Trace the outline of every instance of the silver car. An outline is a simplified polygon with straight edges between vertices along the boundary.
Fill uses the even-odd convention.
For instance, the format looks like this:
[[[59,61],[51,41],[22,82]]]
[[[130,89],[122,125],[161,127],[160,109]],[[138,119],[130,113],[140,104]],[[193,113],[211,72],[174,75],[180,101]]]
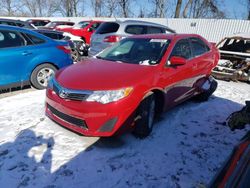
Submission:
[[[89,52],[89,56],[94,56],[106,48],[121,40],[121,39],[131,35],[144,34],[168,33],[175,33],[175,31],[163,25],[157,24],[156,23],[141,21],[127,20],[125,21],[105,22],[101,24],[94,34],[93,34],[91,38]]]

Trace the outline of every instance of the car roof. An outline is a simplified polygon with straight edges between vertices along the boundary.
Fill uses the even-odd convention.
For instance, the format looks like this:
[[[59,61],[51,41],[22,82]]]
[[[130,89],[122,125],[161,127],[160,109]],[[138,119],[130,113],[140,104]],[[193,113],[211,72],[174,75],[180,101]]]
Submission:
[[[6,25],[1,25],[0,23],[0,29],[15,31],[22,32],[30,34],[39,36],[39,37],[47,40],[51,40],[50,38],[43,35],[39,33],[32,30],[19,27]]]
[[[38,32],[51,33],[63,34],[63,32],[55,30],[39,29],[35,29],[32,31]]]
[[[127,37],[130,38],[139,38],[154,39],[171,39],[169,40],[178,39],[192,37],[196,37],[200,38],[201,36],[197,34],[145,34],[141,35],[134,35]]]
[[[50,22],[57,23],[73,23],[75,22],[67,21],[52,21]]]
[[[28,19],[25,21],[49,21],[51,20],[45,19]]]
[[[172,29],[164,25],[163,25],[156,23],[144,21],[138,20],[128,20],[120,21],[122,20],[117,20],[115,21],[110,21],[107,23],[115,23],[127,25],[131,24],[132,25],[137,25],[135,24],[142,25],[151,26],[165,28],[165,29],[173,32],[174,33],[176,32]]]
[[[24,23],[28,23],[25,21],[12,19],[0,18],[0,21],[4,21],[15,22]]]

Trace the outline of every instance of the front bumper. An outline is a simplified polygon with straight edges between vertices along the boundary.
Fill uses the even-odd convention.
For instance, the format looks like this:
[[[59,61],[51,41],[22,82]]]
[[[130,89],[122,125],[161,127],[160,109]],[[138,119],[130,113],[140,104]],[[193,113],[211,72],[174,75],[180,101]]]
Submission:
[[[46,96],[46,115],[53,120],[59,124],[78,133],[82,134],[86,136],[98,136],[105,137],[114,135],[119,130],[124,128],[124,129],[132,123],[133,117],[137,104],[133,99],[126,98],[119,101],[106,104],[101,104],[96,102],[76,101],[71,100],[67,100],[60,98],[52,89],[47,89]]]

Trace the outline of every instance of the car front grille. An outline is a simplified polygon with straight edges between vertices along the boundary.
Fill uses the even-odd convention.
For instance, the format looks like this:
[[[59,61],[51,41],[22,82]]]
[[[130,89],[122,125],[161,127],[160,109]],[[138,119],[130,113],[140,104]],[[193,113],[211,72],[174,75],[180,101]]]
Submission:
[[[53,85],[53,89],[56,94],[60,97],[64,99],[80,101],[82,101],[86,100],[88,96],[92,93],[91,91],[79,90],[75,90],[64,88],[61,86],[54,80]]]
[[[59,111],[53,107],[51,105],[47,104],[47,108],[51,111],[51,113],[64,121],[65,121],[71,124],[84,129],[87,130],[88,128],[84,120],[77,118],[71,116],[63,113]]]

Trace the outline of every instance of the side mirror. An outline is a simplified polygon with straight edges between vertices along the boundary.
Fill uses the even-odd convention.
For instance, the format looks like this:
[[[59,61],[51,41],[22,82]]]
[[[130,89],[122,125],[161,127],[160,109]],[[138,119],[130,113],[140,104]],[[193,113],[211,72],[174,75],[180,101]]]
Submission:
[[[92,29],[91,27],[87,29],[88,32],[92,32],[93,31],[93,27]]]
[[[174,66],[185,65],[186,63],[186,59],[181,57],[176,56],[172,56],[170,59],[170,64]]]

